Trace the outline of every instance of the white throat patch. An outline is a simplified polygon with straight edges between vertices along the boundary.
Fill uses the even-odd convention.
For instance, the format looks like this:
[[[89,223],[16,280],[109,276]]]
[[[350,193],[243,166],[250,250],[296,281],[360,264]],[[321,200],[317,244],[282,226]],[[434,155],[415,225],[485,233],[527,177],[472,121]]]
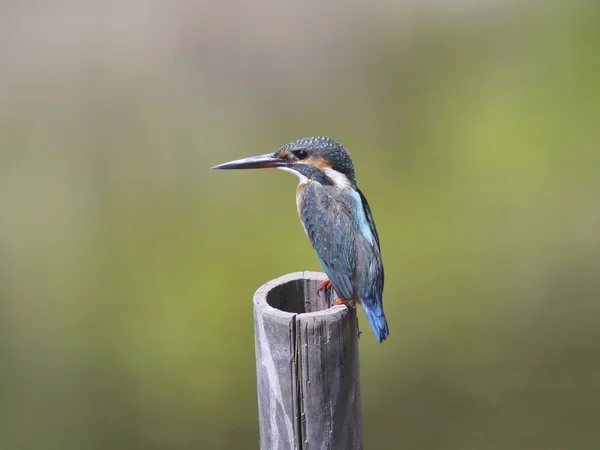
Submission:
[[[276,167],[280,170],[281,170],[295,174],[299,179],[301,184],[305,184],[309,182],[309,179],[301,173],[288,167]]]
[[[349,179],[343,174],[331,168],[326,168],[324,172],[333,182],[336,187],[343,189],[351,189],[352,185]]]

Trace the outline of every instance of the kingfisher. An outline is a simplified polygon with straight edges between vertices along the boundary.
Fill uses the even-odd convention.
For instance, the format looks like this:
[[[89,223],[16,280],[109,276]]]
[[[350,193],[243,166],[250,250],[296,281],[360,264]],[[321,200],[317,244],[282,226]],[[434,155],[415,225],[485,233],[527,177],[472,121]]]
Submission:
[[[332,287],[340,297],[333,305],[345,304],[348,308],[355,308],[360,303],[379,343],[388,337],[389,331],[383,308],[382,297],[384,285],[384,274],[379,238],[367,199],[357,186],[354,168],[349,152],[339,143],[326,137],[308,137],[286,144],[275,152],[237,160],[218,165],[211,169],[235,169],[276,168],[293,173],[299,178],[300,182],[297,188],[296,201],[298,212],[305,231],[328,278],[321,284],[319,292]]]

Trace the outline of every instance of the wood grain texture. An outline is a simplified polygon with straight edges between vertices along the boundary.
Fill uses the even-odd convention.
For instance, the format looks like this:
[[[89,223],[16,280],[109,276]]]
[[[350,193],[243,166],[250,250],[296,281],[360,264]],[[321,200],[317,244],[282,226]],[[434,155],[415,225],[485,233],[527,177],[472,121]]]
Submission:
[[[260,448],[264,450],[362,449],[362,420],[361,413],[356,310],[350,310],[345,306],[330,307],[332,295],[317,295],[317,289],[326,277],[322,272],[296,272],[266,283],[254,295],[255,335],[260,435]]]

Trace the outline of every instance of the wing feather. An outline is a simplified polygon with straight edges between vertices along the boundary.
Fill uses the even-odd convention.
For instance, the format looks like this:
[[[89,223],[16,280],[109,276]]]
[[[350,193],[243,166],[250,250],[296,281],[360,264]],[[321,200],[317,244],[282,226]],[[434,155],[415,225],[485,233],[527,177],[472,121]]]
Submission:
[[[371,258],[371,263],[368,272],[371,277],[378,281],[375,283],[373,295],[374,295],[379,299],[381,299],[384,282],[384,271],[381,259],[380,241],[369,204],[363,193],[358,189],[357,189],[371,232],[375,239],[377,245],[376,249],[371,249],[372,252],[376,253],[375,258]],[[361,298],[367,294],[361,292]]]
[[[345,301],[354,304],[357,294],[353,277],[356,266],[356,227],[347,201],[341,201],[343,193],[330,186],[324,186],[319,183],[314,182],[305,187],[303,202],[299,207],[299,212],[309,238],[326,273],[337,292]]]
[[[380,243],[379,238],[374,221],[371,211],[370,207],[366,198],[360,189],[356,188],[360,197],[364,212],[370,227],[371,231],[375,238],[377,245],[378,250],[380,250]]]

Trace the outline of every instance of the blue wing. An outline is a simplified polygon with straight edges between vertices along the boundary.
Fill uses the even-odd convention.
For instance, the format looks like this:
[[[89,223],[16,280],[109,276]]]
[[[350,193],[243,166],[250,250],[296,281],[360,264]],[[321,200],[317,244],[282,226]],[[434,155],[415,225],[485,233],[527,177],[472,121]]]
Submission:
[[[353,305],[358,294],[354,274],[356,266],[356,234],[357,230],[353,222],[351,207],[347,199],[343,198],[344,193],[333,187],[324,186],[319,183],[310,183],[305,188],[302,201],[299,205],[299,212],[307,234],[327,275],[338,293],[343,299]]]
[[[356,188],[359,195],[365,216],[368,222],[370,230],[373,235],[377,245],[377,249],[380,250],[380,243],[379,238],[371,211],[370,207],[366,198],[360,189]]]
[[[381,304],[384,285],[384,271],[381,257],[380,242],[370,207],[366,198],[361,191],[357,189],[358,194],[359,194],[365,217],[367,221],[369,229],[375,242],[371,247],[366,248],[362,254],[367,253],[370,264],[369,268],[366,272],[371,279],[371,283],[361,283],[366,289],[361,289],[360,294],[361,298],[371,298],[376,299],[377,303]]]
[[[358,264],[366,269],[361,270],[359,274],[359,294],[363,308],[370,324],[379,342],[387,338],[389,331],[386,319],[384,314],[382,298],[384,283],[384,271],[381,256],[379,239],[369,205],[363,194],[358,190],[367,223],[373,238],[374,243],[370,246],[368,240],[359,241],[358,246]]]

